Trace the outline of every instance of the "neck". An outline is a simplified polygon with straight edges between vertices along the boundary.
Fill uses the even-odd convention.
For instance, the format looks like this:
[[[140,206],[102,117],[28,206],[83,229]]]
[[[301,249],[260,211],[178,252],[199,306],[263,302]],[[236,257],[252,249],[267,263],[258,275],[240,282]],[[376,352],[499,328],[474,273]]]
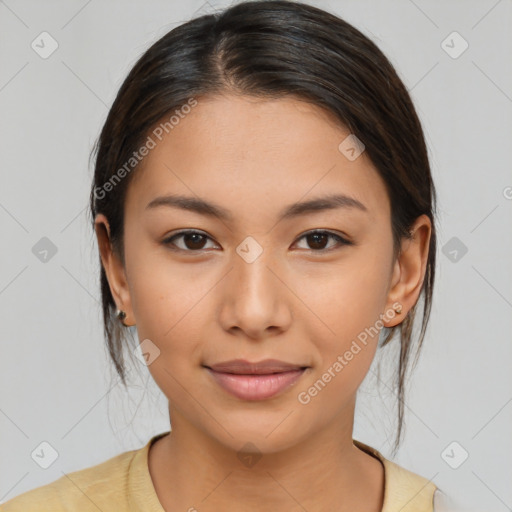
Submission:
[[[382,464],[375,458],[357,448],[352,442],[353,406],[351,415],[342,414],[321,431],[312,433],[308,439],[283,447],[281,442],[277,451],[269,443],[272,433],[259,440],[238,442],[239,447],[231,447],[197,429],[175,410],[171,410],[172,432],[156,441],[151,448],[149,458],[149,469],[159,499],[166,510],[220,510],[229,511],[233,510],[250,512],[264,509],[321,511],[332,510],[347,512],[357,509],[373,512],[380,512],[383,503],[384,474]]]

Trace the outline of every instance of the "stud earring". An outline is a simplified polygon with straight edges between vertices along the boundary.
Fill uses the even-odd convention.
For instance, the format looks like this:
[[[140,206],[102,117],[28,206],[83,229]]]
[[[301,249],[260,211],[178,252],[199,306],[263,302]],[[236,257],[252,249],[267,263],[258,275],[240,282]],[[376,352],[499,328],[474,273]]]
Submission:
[[[126,313],[122,310],[117,310],[116,313],[117,318],[124,324],[123,320],[126,318]]]
[[[402,313],[402,309],[401,306],[398,306],[398,308],[395,308],[395,313],[399,315],[400,314]]]

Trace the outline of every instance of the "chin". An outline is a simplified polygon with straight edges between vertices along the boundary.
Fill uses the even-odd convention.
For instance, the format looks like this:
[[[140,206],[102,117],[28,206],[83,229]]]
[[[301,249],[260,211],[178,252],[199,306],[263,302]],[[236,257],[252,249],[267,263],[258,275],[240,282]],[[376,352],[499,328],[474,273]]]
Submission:
[[[252,453],[256,455],[270,454],[284,451],[293,447],[299,442],[301,437],[298,425],[292,425],[288,420],[282,421],[288,414],[280,414],[278,421],[273,414],[267,422],[261,418],[261,413],[259,413],[259,421],[247,425],[247,419],[239,424],[234,421],[229,421],[229,427],[226,431],[220,427],[215,433],[211,432],[210,435],[220,444],[238,454],[247,453]]]

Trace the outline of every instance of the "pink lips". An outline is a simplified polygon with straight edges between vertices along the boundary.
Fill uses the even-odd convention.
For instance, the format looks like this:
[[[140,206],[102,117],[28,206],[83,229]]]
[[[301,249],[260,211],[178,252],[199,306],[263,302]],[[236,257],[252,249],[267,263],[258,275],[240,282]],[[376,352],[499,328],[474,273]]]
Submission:
[[[206,367],[217,383],[226,391],[232,395],[245,400],[262,400],[274,396],[290,387],[301,377],[305,370],[304,366],[296,365],[273,359],[269,359],[256,363],[238,359]]]

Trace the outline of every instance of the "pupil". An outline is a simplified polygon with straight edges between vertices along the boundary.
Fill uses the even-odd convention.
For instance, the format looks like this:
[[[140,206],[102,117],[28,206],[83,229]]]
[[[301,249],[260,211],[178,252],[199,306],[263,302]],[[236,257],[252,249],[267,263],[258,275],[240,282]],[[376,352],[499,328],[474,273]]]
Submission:
[[[320,240],[320,247],[315,247],[315,244],[318,243],[319,240],[317,239],[322,239],[325,243],[325,239],[328,237],[324,234],[316,233],[309,235],[313,240],[313,248],[324,248],[324,245],[326,244],[322,244]]]
[[[185,241],[187,248],[192,249],[201,249],[204,244],[204,239],[202,241],[202,245],[201,243],[201,239],[204,238],[203,235],[195,233],[185,235]],[[191,240],[189,239],[192,239],[192,244],[186,242]],[[198,242],[199,246],[196,246]]]

